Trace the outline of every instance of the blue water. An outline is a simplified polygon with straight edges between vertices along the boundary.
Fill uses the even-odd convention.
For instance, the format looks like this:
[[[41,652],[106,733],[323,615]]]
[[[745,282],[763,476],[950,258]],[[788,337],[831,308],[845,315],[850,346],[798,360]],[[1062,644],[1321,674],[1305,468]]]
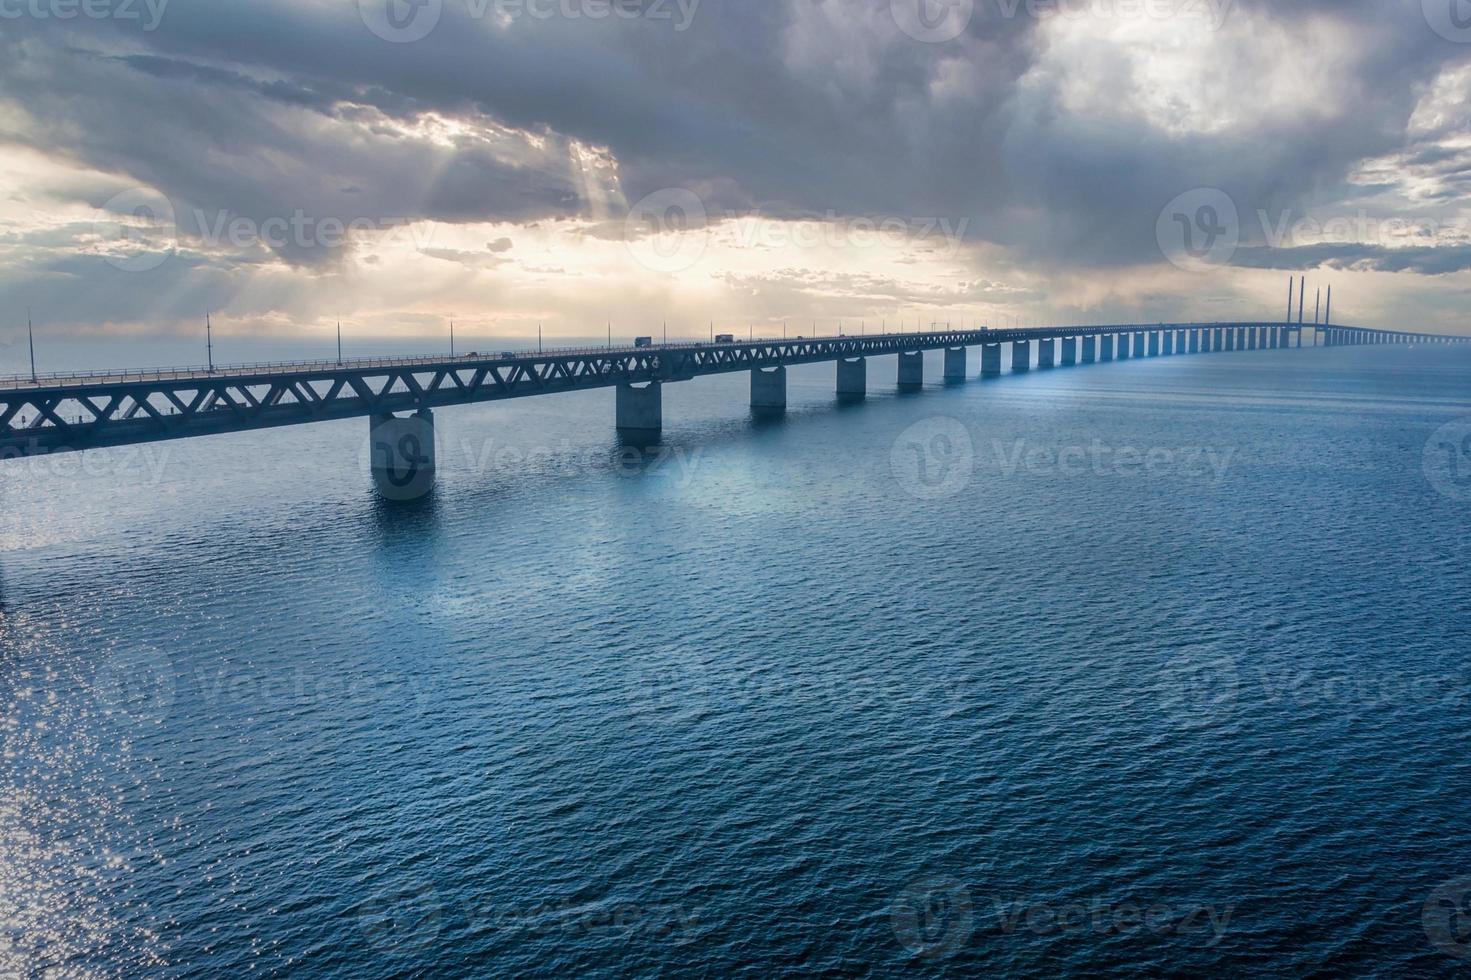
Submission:
[[[0,468],[0,696],[0,976],[615,975],[661,972],[762,977],[799,972],[1114,974],[1259,971],[1441,974],[1465,967],[1471,784],[1471,505],[1432,477],[1438,427],[1471,416],[1471,355],[1436,349],[1356,348],[1210,355],[1117,363],[895,395],[892,358],[872,361],[867,403],[835,405],[830,365],[792,370],[790,416],[774,424],[748,418],[744,375],[669,387],[663,450],[620,448],[606,391],[439,411],[440,487],[419,506],[380,504],[362,465],[363,420],[45,460]]]

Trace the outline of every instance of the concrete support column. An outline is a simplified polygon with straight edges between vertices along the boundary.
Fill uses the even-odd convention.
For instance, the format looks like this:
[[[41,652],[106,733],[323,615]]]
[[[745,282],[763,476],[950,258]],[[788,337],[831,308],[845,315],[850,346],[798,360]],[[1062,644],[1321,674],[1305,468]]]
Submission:
[[[995,344],[984,344],[981,349],[981,378],[995,378],[1001,375],[1001,344]]]
[[[433,415],[429,409],[423,409],[414,415],[405,417],[382,414],[370,416],[370,449],[371,471],[377,491],[386,499],[397,501],[417,500],[428,494],[435,485],[436,461]]]
[[[1055,364],[1055,349],[1056,343],[1054,338],[1047,338],[1038,341],[1038,369],[1045,370],[1053,368]]]
[[[1201,331],[1198,329],[1191,329],[1188,334],[1188,352],[1191,354],[1199,353],[1201,349]]]
[[[1116,335],[1117,353],[1118,359],[1123,360],[1127,359],[1131,357],[1131,335],[1126,333]]]
[[[1061,340],[1061,363],[1063,367],[1075,366],[1077,362],[1077,338],[1073,337],[1068,337]]]
[[[1133,336],[1133,352],[1132,356],[1136,358],[1141,358],[1146,356],[1146,335],[1142,333],[1135,333]]]
[[[1092,364],[1096,362],[1097,358],[1096,352],[1097,344],[1097,336],[1087,336],[1082,339],[1082,363],[1087,364]]]
[[[620,434],[636,436],[656,435],[662,431],[662,383],[654,382],[641,387],[625,384],[618,385],[616,396],[616,427]]]
[[[964,346],[957,348],[947,348],[944,353],[944,379],[947,383],[956,382],[962,382],[966,380],[967,364],[967,350]]]
[[[1254,350],[1258,349],[1258,331],[1254,328],[1248,327],[1246,330],[1246,350]]]
[[[902,390],[917,390],[923,387],[924,368],[923,352],[901,352],[898,356],[897,386]]]
[[[1012,364],[1013,373],[1026,373],[1030,371],[1031,345],[1029,341],[1017,341],[1013,343]]]
[[[787,369],[783,366],[770,370],[756,369],[751,372],[751,386],[750,405],[753,411],[762,413],[779,414],[787,409]]]
[[[1100,337],[1100,348],[1099,359],[1103,362],[1109,362],[1114,360],[1114,356],[1115,338],[1112,334]]]
[[[837,360],[837,380],[836,391],[839,396],[854,398],[866,397],[866,358],[862,357],[850,360]]]

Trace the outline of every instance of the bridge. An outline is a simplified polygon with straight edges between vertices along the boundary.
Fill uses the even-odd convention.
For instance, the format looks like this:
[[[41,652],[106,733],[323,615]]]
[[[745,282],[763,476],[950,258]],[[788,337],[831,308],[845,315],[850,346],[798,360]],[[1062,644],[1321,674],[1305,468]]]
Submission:
[[[783,413],[787,402],[786,368],[791,365],[835,361],[837,396],[861,399],[867,390],[867,360],[872,357],[896,355],[898,388],[915,390],[924,384],[924,351],[942,350],[945,382],[967,381],[968,348],[981,348],[981,379],[1002,374],[1002,345],[1012,345],[1011,370],[1022,372],[1133,358],[1304,347],[1304,332],[1313,331],[1312,346],[1468,343],[1471,338],[1334,325],[1305,325],[1299,321],[1050,327],[826,337],[570,349],[494,356],[411,357],[29,376],[0,379],[0,460],[358,417],[370,419],[373,476],[380,491],[390,498],[409,499],[426,493],[434,481],[433,410],[457,405],[608,387],[616,388],[616,428],[629,438],[655,438],[662,428],[662,386],[714,374],[750,372],[750,407],[757,413]]]

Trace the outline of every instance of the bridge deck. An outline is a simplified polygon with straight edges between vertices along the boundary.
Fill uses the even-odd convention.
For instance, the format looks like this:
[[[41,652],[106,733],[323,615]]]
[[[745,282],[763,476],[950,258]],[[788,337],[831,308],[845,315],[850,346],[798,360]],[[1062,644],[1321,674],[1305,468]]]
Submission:
[[[1232,323],[1130,324],[817,337],[625,347],[589,347],[489,356],[483,354],[295,362],[244,365],[95,372],[0,379],[0,459],[390,413],[620,385],[686,381],[699,376],[918,351],[1065,338],[1198,330],[1305,329],[1302,325],[1257,321]],[[1386,336],[1386,332],[1325,325],[1318,330]],[[1434,340],[1469,339],[1397,334],[1397,338]]]

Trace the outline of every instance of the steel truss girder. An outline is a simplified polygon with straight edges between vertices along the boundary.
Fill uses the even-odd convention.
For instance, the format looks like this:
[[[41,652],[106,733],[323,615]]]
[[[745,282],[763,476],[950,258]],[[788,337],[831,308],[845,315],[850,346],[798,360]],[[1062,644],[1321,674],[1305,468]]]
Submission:
[[[1116,325],[896,334],[594,350],[478,360],[418,361],[367,366],[288,366],[258,373],[200,374],[87,384],[84,378],[0,388],[0,459],[231,432],[608,387],[624,383],[677,382],[708,375],[918,351],[1049,338],[1112,335],[1160,330],[1276,326],[1282,323]]]

